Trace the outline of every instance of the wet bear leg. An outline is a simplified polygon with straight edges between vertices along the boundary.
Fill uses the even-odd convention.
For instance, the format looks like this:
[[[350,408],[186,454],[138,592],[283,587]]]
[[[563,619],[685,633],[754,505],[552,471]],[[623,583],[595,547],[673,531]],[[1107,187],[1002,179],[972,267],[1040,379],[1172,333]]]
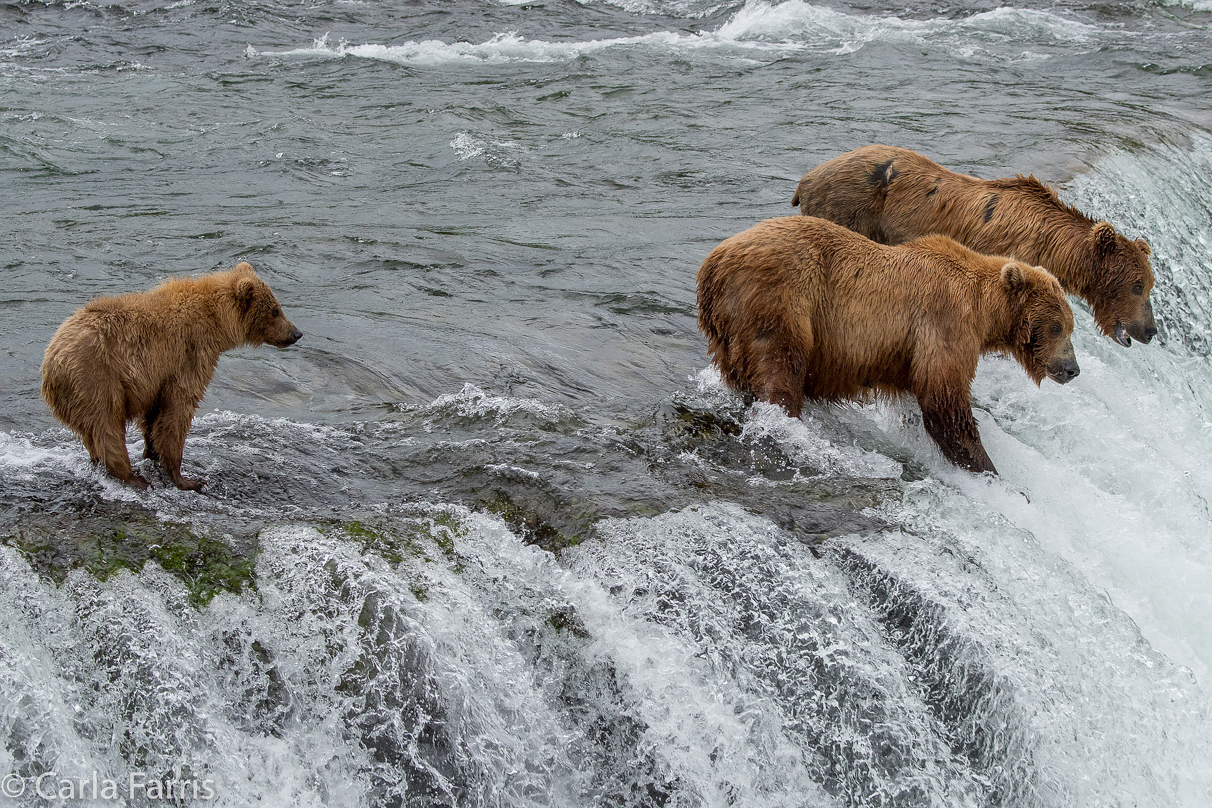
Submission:
[[[925,429],[948,460],[957,466],[976,473],[987,472],[998,474],[980,440],[978,427],[971,410],[970,401],[967,396],[956,396],[946,400],[933,400],[920,401]]]
[[[761,334],[752,343],[755,355],[753,379],[757,382],[753,387],[755,393],[760,399],[779,406],[792,418],[800,418],[805,394],[807,366],[807,357],[811,349],[811,337],[807,333],[796,338],[780,330]]]
[[[188,396],[179,391],[165,390],[158,403],[158,415],[151,425],[151,444],[158,455],[162,466],[177,488],[184,490],[198,490],[205,484],[205,480],[185,477],[181,472],[181,467],[185,440],[189,430],[196,405]]]
[[[88,452],[91,464],[95,466],[100,464],[101,460],[96,443],[91,432],[79,432],[80,436],[85,447]]]
[[[150,486],[145,479],[133,471],[125,443],[125,420],[120,415],[94,427],[91,436],[83,440],[94,462],[104,465],[109,474],[125,483],[144,491]]]

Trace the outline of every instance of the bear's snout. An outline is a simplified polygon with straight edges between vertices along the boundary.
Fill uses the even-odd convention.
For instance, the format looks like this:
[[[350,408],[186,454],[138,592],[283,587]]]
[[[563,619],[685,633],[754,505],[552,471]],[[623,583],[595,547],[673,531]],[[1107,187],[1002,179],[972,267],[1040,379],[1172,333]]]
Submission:
[[[1048,377],[1060,384],[1066,384],[1079,375],[1080,369],[1077,363],[1074,359],[1063,359],[1049,364],[1048,369]]]
[[[1071,339],[1065,339],[1063,343],[1058,346],[1046,366],[1047,377],[1060,384],[1066,384],[1079,375],[1080,371],[1072,344]]]
[[[1148,344],[1157,335],[1158,331],[1154,317],[1151,302],[1146,301],[1140,317],[1134,320],[1119,324],[1116,330],[1117,341],[1122,344],[1126,342],[1130,344],[1130,340],[1121,340],[1119,332],[1121,328],[1127,335],[1143,344]]]
[[[284,348],[288,347],[296,343],[304,334],[296,327],[292,326],[290,331],[285,337],[278,341],[271,343],[277,347]]]

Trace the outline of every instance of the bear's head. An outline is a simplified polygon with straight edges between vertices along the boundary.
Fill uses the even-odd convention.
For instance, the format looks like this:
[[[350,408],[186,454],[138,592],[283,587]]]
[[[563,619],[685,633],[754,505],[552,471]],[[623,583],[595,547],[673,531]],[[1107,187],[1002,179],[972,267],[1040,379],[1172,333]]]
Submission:
[[[1092,284],[1088,297],[1098,326],[1106,334],[1125,347],[1130,346],[1132,338],[1147,344],[1157,333],[1150,296],[1154,280],[1149,260],[1150,249],[1147,243],[1140,239],[1133,241],[1120,234],[1108,222],[1098,222],[1090,231],[1091,250],[1094,262]]]
[[[1080,373],[1071,339],[1074,323],[1073,315],[1063,289],[1055,277],[1041,267],[1033,267],[1014,260],[1003,265],[1000,272],[1000,282],[1009,302],[1014,325],[1009,342],[1011,352],[1032,379],[1039,384],[1045,376],[1061,384],[1068,383]]]
[[[284,315],[274,295],[266,283],[259,278],[248,263],[242,262],[232,271],[233,285],[233,296],[245,327],[245,343],[254,346],[266,343],[281,348],[288,347],[298,341],[302,334]]]

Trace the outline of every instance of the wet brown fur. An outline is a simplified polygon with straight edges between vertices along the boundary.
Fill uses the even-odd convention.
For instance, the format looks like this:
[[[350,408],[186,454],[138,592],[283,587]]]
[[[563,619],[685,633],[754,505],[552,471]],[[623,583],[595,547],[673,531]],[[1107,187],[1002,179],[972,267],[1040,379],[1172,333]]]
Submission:
[[[970,403],[970,388],[980,354],[1001,351],[1014,357],[1037,384],[1069,361],[1077,374],[1071,342],[1073,315],[1058,281],[1046,271],[1007,258],[983,256],[943,236],[927,236],[900,246],[883,246],[831,222],[812,217],[794,216],[767,220],[719,244],[698,271],[699,326],[707,337],[709,352],[727,384],[800,416],[803,400],[834,402],[865,397],[873,391],[888,395],[914,394],[921,406],[926,429],[950,462],[973,471],[996,471],[982,446]]]
[[[125,444],[126,422],[137,420],[145,438],[145,457],[158,460],[178,488],[197,490],[204,481],[185,478],[180,469],[185,439],[195,411],[205,393],[221,353],[238,346],[267,343],[284,348],[294,343],[302,335],[282,313],[272,292],[247,263],[240,263],[235,269],[194,278],[171,279],[151,291],[94,299],[67,319],[56,331],[43,357],[41,394],[55,416],[80,436],[93,462],[102,464],[113,477],[145,489],[147,481],[133,472]]]
[[[1028,264],[1044,266],[1058,278],[1065,289],[1090,303],[1097,325],[1107,336],[1114,336],[1117,324],[1138,341],[1148,342],[1156,331],[1149,295],[1154,283],[1147,242],[1127,239],[1106,222],[1096,222],[1060,200],[1053,189],[1031,176],[986,180],[955,173],[910,150],[874,144],[836,157],[805,173],[791,202],[805,215],[828,219],[883,244],[897,244],[931,233],[944,234],[983,254],[1012,256]]]

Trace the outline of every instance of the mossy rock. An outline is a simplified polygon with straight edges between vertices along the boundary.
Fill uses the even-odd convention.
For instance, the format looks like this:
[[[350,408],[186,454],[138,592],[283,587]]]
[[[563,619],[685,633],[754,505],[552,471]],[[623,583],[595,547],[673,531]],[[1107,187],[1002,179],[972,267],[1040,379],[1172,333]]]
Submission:
[[[84,568],[102,582],[122,568],[138,574],[150,558],[186,585],[192,605],[204,606],[219,592],[241,593],[246,587],[256,589],[255,565],[258,548],[254,533],[239,539],[233,537],[215,538],[195,526],[158,519],[153,513],[129,504],[99,503],[90,512],[65,514],[44,511],[24,514],[21,518],[0,527],[0,541],[18,549],[40,574],[60,585],[72,569]]]
[[[577,520],[575,516],[568,518],[569,509],[565,509],[565,522],[583,521],[582,530],[572,533],[560,529],[554,524],[556,511],[551,502],[534,500],[519,502],[508,492],[498,489],[491,496],[480,500],[476,505],[481,509],[499,516],[528,544],[536,546],[554,554],[581,543],[596,519],[596,515],[587,514],[585,520]]]
[[[255,556],[238,556],[223,542],[185,531],[173,541],[150,545],[149,552],[162,568],[182,579],[189,588],[191,602],[196,606],[206,605],[220,591],[238,594],[246,587],[256,589]]]
[[[402,515],[396,514],[388,515],[366,512],[353,514],[353,518],[331,520],[320,526],[321,531],[331,535],[335,532],[373,552],[395,567],[411,560],[433,561],[435,554],[453,561],[456,557],[456,540],[466,534],[466,528],[458,516],[449,511],[436,511]]]
[[[456,513],[426,506],[419,506],[404,513],[358,512],[327,520],[316,526],[324,534],[345,539],[361,546],[365,552],[376,555],[385,561],[400,575],[406,579],[409,591],[419,602],[428,600],[433,582],[425,573],[423,565],[444,562],[456,573],[463,572],[463,559],[458,553],[457,542],[468,530]]]

